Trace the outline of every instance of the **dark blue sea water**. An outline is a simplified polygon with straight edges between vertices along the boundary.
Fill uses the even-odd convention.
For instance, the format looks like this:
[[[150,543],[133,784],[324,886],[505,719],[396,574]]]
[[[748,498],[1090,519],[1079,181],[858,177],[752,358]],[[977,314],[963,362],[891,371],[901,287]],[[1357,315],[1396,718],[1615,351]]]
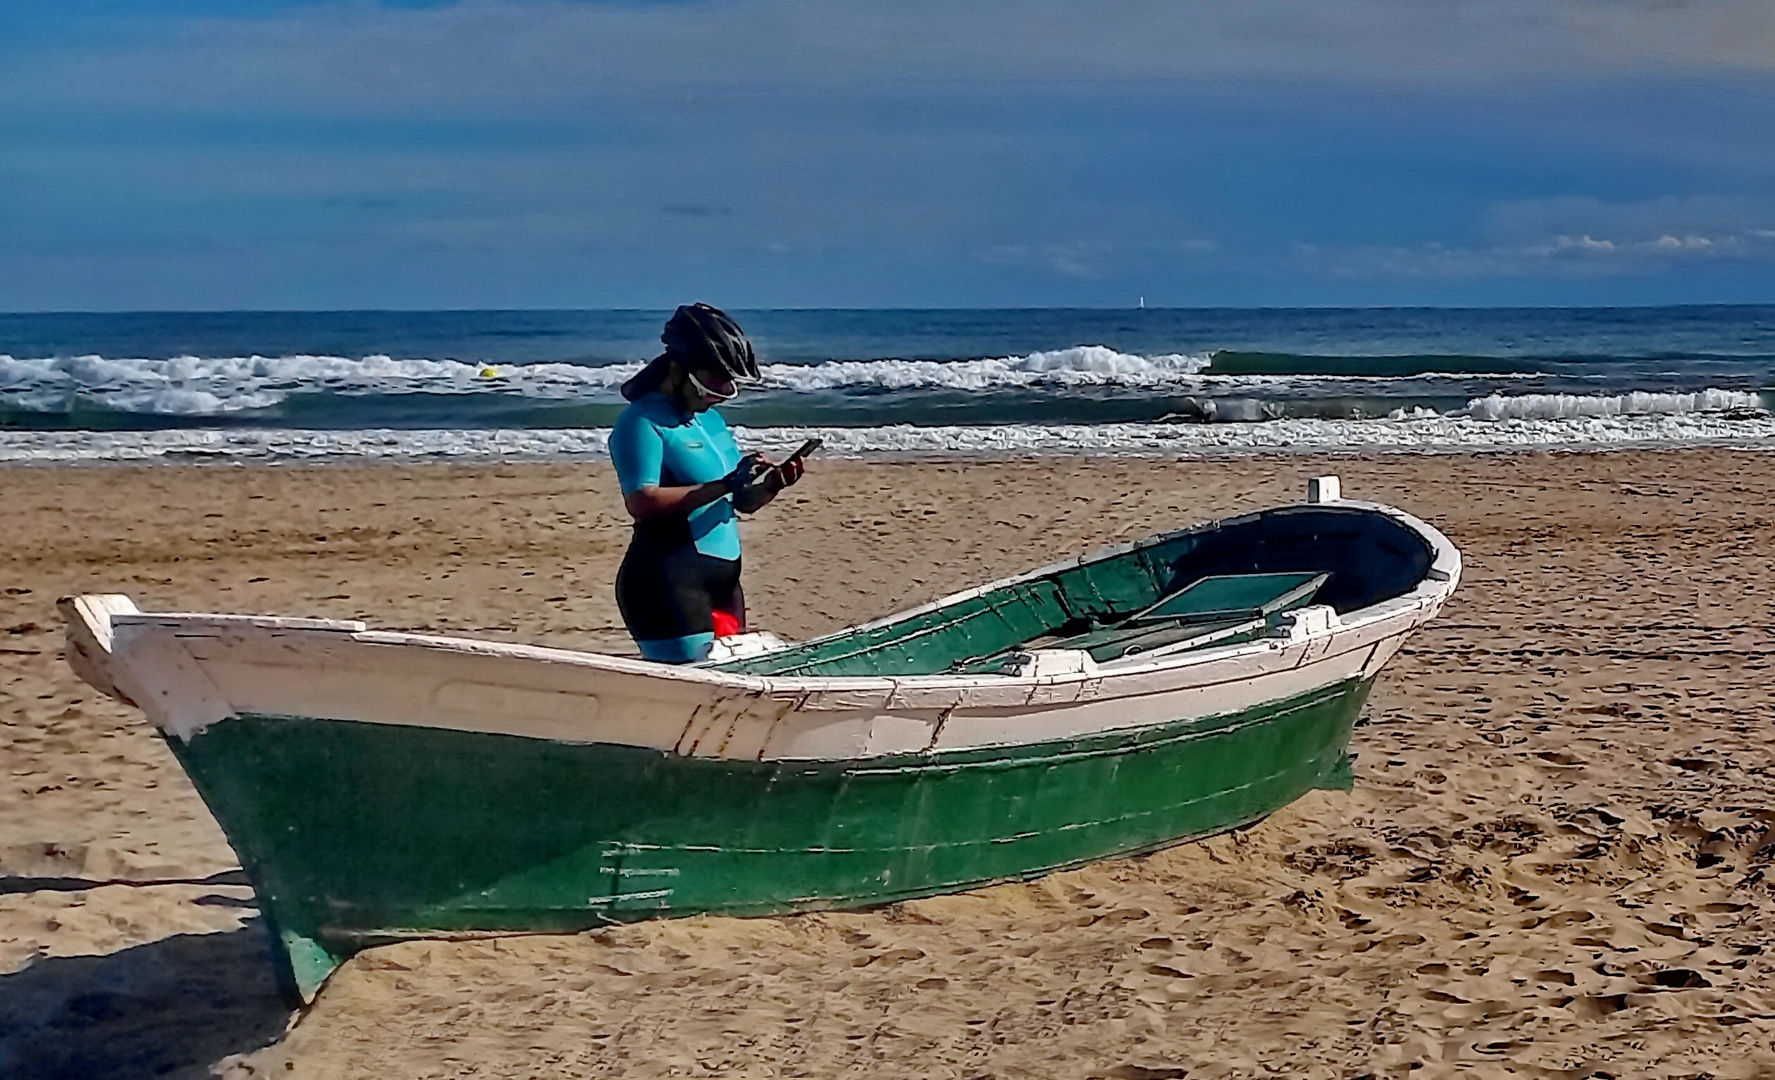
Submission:
[[[1775,403],[1775,305],[1612,309],[1137,309],[736,311],[765,364],[766,383],[723,409],[732,422],[751,427],[883,430],[909,424],[928,445],[935,430],[1043,429],[1086,428],[1113,449],[1119,425],[1257,425],[1290,422],[1335,425],[1357,444],[1387,440],[1435,418],[1494,424],[1550,423],[1549,442],[1570,441],[1572,421],[1657,417],[1711,418],[1700,438],[1723,439],[1718,423],[1759,423]],[[260,431],[424,431],[435,444],[447,433],[605,429],[622,407],[614,387],[655,351],[666,311],[0,314],[0,433],[67,433],[56,445],[75,445],[79,432]]]

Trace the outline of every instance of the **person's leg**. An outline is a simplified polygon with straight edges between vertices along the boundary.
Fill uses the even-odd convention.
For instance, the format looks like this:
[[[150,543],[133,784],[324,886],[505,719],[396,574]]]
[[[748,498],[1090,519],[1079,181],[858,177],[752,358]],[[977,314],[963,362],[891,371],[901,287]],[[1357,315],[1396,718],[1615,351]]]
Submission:
[[[637,644],[644,658],[655,662],[675,665],[697,663],[707,659],[715,636],[712,632],[686,635],[668,639],[637,640]]]
[[[689,546],[662,554],[632,545],[618,573],[616,593],[624,623],[646,659],[671,664],[694,663],[706,658],[714,636],[711,604],[700,555]]]
[[[724,611],[731,615],[737,625],[737,632],[746,632],[747,624],[745,602],[740,579],[740,561],[718,560],[710,559],[711,564],[721,564],[711,567],[710,585],[711,601],[715,610]]]

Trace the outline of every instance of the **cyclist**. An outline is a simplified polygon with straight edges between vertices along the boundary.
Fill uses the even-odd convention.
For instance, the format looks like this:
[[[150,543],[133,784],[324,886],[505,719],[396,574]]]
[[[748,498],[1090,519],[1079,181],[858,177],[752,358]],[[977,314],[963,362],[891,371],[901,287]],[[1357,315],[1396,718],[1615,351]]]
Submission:
[[[794,457],[778,466],[760,453],[742,454],[715,405],[734,399],[742,385],[759,382],[759,370],[750,341],[731,318],[716,308],[700,303],[678,307],[660,335],[666,350],[620,388],[629,403],[610,434],[610,451],[635,529],[616,580],[616,595],[624,623],[646,659],[669,663],[689,663],[705,659],[715,637],[744,631],[747,615],[740,583],[741,553],[736,513],[755,513],[803,475],[803,460]]]

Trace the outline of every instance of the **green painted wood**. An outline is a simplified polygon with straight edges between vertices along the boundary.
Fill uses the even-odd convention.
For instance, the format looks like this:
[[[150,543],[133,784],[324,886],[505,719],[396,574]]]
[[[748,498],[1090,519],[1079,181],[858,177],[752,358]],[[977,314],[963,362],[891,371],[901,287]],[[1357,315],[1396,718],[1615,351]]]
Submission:
[[[928,674],[946,671],[960,655],[981,655],[1001,651],[1043,634],[1071,618],[1060,600],[1060,590],[1052,580],[1040,580],[1020,584],[900,620],[888,626],[856,630],[757,658],[712,665],[719,669],[763,675],[812,675],[825,676],[899,674]]]
[[[759,914],[874,904],[1040,874],[1111,855],[1151,849],[1254,821],[1337,775],[1368,683],[1352,681],[1234,715],[1178,722],[1054,742],[962,752],[843,761],[741,762],[695,759],[633,746],[578,744],[430,728],[248,715],[222,721],[175,750],[242,859],[285,954],[285,981],[306,999],[332,964],[371,942],[470,931],[573,931],[614,921],[698,913]]]
[[[761,656],[709,665],[715,669],[761,675],[821,676],[931,674],[954,670],[980,671],[979,661],[1050,638],[1069,638],[1094,630],[1118,637],[1116,626],[1127,620],[1246,618],[1268,616],[1309,603],[1330,575],[1317,570],[1204,576],[1179,582],[1176,563],[1194,547],[1199,537],[1186,534],[1006,587],[874,627],[849,630]],[[1095,647],[1054,644],[1046,647]]]
[[[1046,572],[1042,576],[868,628],[845,630],[764,655],[710,665],[718,670],[766,675],[828,676],[933,674],[953,670],[993,673],[999,665],[987,661],[1008,650],[1121,623],[1196,581],[1290,575],[1305,582],[1324,574],[1321,586],[1254,605],[1266,616],[1308,602],[1329,605],[1341,614],[1404,594],[1421,583],[1435,556],[1427,542],[1407,525],[1353,504],[1287,508],[1153,538],[1135,547]]]
[[[1171,562],[1195,540],[1184,536],[1017,584],[873,628],[848,631],[759,657],[710,665],[718,669],[755,674],[824,676],[941,673],[966,660],[990,656],[1072,627],[1074,632],[1093,622],[1112,621],[1147,606],[1162,596],[1175,573]]]
[[[1277,616],[1308,604],[1330,576],[1321,572],[1206,576],[1109,626],[1096,626],[1084,632],[1056,638],[1052,626],[988,657],[972,651],[949,663],[948,672],[970,674],[1002,673],[1011,657],[1030,648],[1083,650],[1100,663],[1160,648],[1176,651],[1250,641],[1277,625]],[[879,645],[859,648],[849,661],[856,662]],[[953,643],[964,650],[977,648],[971,640]]]
[[[280,965],[279,978],[286,997],[305,1002],[311,1000],[334,970],[349,957],[349,953],[337,946],[331,949],[312,939],[290,930],[280,930],[272,936],[283,948],[283,961]]]

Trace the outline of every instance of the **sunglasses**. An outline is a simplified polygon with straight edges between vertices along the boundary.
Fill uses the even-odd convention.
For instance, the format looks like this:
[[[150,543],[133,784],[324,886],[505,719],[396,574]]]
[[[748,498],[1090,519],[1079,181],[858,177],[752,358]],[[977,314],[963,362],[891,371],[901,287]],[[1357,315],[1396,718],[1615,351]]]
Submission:
[[[695,390],[705,397],[719,401],[728,401],[736,397],[739,391],[738,384],[724,374],[706,373],[713,382],[726,383],[728,389],[724,391],[709,387],[700,379],[695,371],[685,371],[688,380]]]

